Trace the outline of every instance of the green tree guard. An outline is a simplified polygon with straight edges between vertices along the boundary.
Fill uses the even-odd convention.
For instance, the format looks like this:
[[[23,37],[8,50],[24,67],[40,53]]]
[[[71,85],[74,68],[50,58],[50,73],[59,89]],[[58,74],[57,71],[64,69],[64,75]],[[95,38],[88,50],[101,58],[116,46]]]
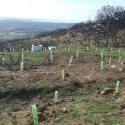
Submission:
[[[32,113],[33,117],[34,125],[38,125],[38,121],[37,112],[36,104],[33,104],[32,107]]]
[[[105,70],[104,69],[104,63],[105,62],[101,61],[101,71]]]
[[[116,86],[116,93],[119,93],[119,89],[120,81],[117,81]]]
[[[54,99],[54,103],[56,103],[58,99],[58,91],[55,91]]]
[[[62,79],[63,81],[65,76],[64,75],[64,70],[62,70]]]

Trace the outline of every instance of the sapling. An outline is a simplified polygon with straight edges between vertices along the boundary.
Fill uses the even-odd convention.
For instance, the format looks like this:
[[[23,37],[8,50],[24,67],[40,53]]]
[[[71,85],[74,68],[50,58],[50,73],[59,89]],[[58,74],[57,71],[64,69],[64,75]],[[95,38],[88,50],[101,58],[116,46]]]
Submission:
[[[87,47],[87,52],[89,49],[87,45]]]
[[[50,51],[50,55],[54,54],[53,53],[51,49]]]
[[[22,48],[22,55],[24,52],[24,48]]]
[[[2,63],[4,66],[5,59],[6,58],[2,58]]]
[[[27,47],[27,49],[27,54],[29,51]]]
[[[119,56],[119,62],[120,64],[122,60],[122,56]]]
[[[53,61],[53,55],[50,55],[50,59],[52,63]]]
[[[10,48],[10,52],[12,52],[12,48]]]
[[[65,53],[66,51],[66,46],[65,48]]]
[[[121,53],[121,49],[119,49],[119,56]]]
[[[32,46],[31,48],[31,52],[33,52]]]
[[[96,46],[95,53],[96,55],[98,50]]]
[[[77,48],[77,53],[79,50],[79,45]]]
[[[62,70],[62,79],[63,81],[65,76],[64,75],[64,70]]]
[[[101,71],[105,70],[104,69],[104,63],[105,62],[101,61]]]
[[[110,44],[108,44],[108,48],[110,48]]]
[[[54,103],[56,103],[58,99],[58,91],[55,91],[54,99]]]
[[[68,54],[70,52],[70,48],[68,48]]]
[[[71,60],[70,61],[70,58],[68,63],[70,68],[71,64]]]
[[[101,60],[103,59],[103,51],[100,52]]]
[[[116,93],[119,93],[119,89],[120,81],[117,81],[116,86]]]
[[[113,51],[113,47],[112,46],[110,50]]]
[[[71,64],[73,61],[73,56],[71,56]]]
[[[7,54],[7,49],[6,51],[6,56]]]
[[[77,48],[76,53],[79,53],[79,49],[78,50]]]
[[[91,49],[93,47],[92,43],[91,45],[90,43]]]
[[[111,60],[112,60],[110,56],[109,60],[109,64],[111,64]]]
[[[32,113],[33,117],[34,125],[38,125],[38,121],[37,112],[36,104],[33,104],[32,107]]]
[[[93,44],[92,48],[94,53],[95,46]]]
[[[20,70],[23,71],[24,67],[24,62],[21,62],[20,66]]]
[[[22,58],[22,63],[24,60],[24,56],[23,52],[21,56]]]
[[[76,56],[77,59],[79,55],[79,54],[77,51]]]

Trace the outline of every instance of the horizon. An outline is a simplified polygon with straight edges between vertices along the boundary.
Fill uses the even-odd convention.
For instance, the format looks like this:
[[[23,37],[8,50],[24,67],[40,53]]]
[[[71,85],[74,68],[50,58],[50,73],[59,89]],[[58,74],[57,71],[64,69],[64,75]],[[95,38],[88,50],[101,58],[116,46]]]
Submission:
[[[94,20],[98,9],[99,9],[103,6],[109,5],[118,6],[123,6],[121,7],[125,8],[125,2],[122,0],[101,0],[103,1],[97,0],[93,1],[87,0],[45,0],[47,1],[41,0],[3,0],[5,1],[0,0],[1,4],[0,5],[0,17],[11,18],[27,19],[44,20],[51,20],[55,22],[68,23],[75,23],[84,22],[88,20]]]
[[[19,17],[1,17],[0,15],[0,20],[19,20],[24,21],[37,22],[41,22],[54,23],[74,23],[72,22],[64,22],[60,20],[52,19],[44,19],[40,18],[42,19],[38,18],[25,18],[21,17],[23,18]]]

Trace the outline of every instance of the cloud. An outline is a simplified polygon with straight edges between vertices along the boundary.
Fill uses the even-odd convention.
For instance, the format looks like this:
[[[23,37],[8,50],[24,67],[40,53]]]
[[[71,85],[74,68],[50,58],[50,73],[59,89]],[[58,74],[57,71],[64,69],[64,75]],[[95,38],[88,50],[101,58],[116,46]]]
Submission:
[[[110,5],[115,6],[120,6],[125,7],[125,4],[124,0],[111,0],[107,3]]]
[[[95,16],[98,9],[99,9],[103,6],[108,4],[125,6],[125,4],[124,0],[96,0],[92,1],[86,0],[0,0],[0,16],[20,17],[31,18],[38,18],[49,19],[53,19],[65,21],[72,22],[79,22],[87,20],[89,18],[94,19]]]

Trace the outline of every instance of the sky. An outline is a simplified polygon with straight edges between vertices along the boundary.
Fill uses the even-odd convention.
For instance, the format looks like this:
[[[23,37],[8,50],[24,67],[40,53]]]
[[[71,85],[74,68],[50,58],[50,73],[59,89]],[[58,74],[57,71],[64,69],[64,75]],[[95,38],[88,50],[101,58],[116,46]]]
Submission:
[[[81,22],[89,20],[89,19],[94,20],[98,9],[99,9],[103,6],[108,5],[118,6],[117,5],[124,7],[122,8],[125,8],[125,4],[124,0],[0,0],[0,17],[9,17],[26,18],[45,19],[47,19],[52,20],[56,22],[57,21],[75,23]]]

